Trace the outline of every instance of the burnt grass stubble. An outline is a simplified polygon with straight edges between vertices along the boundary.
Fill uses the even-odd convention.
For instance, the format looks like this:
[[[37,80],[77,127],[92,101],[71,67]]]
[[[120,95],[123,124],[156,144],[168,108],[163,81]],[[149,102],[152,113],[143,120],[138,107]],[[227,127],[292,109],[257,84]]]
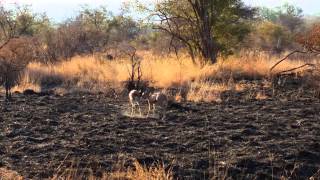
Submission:
[[[63,95],[29,94],[29,95],[14,93],[12,102],[5,102],[2,94],[1,101],[0,128],[0,166],[16,171],[26,178],[39,179],[48,178],[61,171],[61,169],[76,166],[79,170],[91,168],[97,177],[103,172],[113,171],[122,160],[124,166],[131,166],[131,159],[135,158],[143,165],[150,166],[156,162],[170,165],[176,179],[206,179],[226,175],[234,179],[277,179],[282,176],[293,179],[303,179],[313,176],[320,168],[320,102],[308,88],[303,89],[303,93],[296,94],[298,87],[278,89],[275,95],[271,88],[263,90],[270,97],[260,101],[247,95],[262,90],[258,88],[235,93],[221,103],[196,103],[188,102],[170,104],[166,121],[149,118],[132,118],[124,115],[123,111],[129,111],[127,96],[116,98],[106,93],[71,93]],[[259,84],[259,81],[251,83]]]

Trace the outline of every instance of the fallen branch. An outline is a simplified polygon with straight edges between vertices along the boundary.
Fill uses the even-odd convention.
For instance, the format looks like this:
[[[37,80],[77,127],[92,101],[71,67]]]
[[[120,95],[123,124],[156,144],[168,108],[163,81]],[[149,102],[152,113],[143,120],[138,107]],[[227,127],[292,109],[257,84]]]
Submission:
[[[284,61],[294,54],[299,53],[305,54],[310,52],[306,51],[302,51],[296,50],[290,53],[282,59],[276,63],[276,64],[271,67],[270,72],[277,66],[282,62]]]
[[[294,71],[298,69],[300,69],[304,67],[309,66],[315,67],[317,65],[314,64],[309,63],[302,65],[298,67],[283,71],[282,71],[276,74],[281,74],[289,72]]]

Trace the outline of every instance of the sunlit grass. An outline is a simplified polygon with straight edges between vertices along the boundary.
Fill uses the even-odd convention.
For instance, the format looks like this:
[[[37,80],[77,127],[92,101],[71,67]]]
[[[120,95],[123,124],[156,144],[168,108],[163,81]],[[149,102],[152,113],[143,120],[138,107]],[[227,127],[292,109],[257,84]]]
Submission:
[[[81,169],[71,168],[67,168],[62,171],[62,173],[56,174],[52,177],[47,179],[54,180],[74,180],[78,179],[99,180],[125,179],[128,180],[172,180],[173,178],[173,173],[170,168],[166,169],[166,167],[162,164],[157,164],[147,167],[142,165],[137,161],[133,161],[133,167],[112,172],[103,172],[100,176],[94,175],[93,170],[88,169],[88,173],[83,173]],[[3,168],[0,168],[0,180],[23,180],[24,178],[17,172]]]
[[[25,179],[16,172],[11,170],[9,170],[5,168],[0,168],[0,179],[3,180],[22,180]]]
[[[229,79],[239,80],[244,79],[259,79],[268,77],[270,74],[270,69],[278,60],[278,58],[264,54],[260,54],[259,56],[245,55],[232,56],[226,59],[219,59],[216,64],[209,64],[202,67],[193,63],[191,59],[186,55],[182,55],[178,57],[174,55],[169,55],[165,57],[153,55],[149,52],[139,52],[139,56],[142,57],[141,63],[142,79],[150,82],[151,85],[160,88],[166,88],[183,86],[187,85],[190,90],[188,96],[188,100],[197,101],[210,101],[217,98],[217,94],[232,87],[227,87]],[[50,65],[38,63],[32,63],[28,65],[26,72],[19,86],[14,89],[20,91],[27,89],[33,89],[37,91],[53,87],[58,87],[68,89],[77,88],[92,91],[104,91],[110,88],[121,88],[124,81],[128,80],[131,65],[129,59],[117,59],[112,61],[104,60],[100,60],[94,56],[87,56],[85,57],[75,57],[68,61],[64,61],[54,65]],[[287,60],[277,66],[273,73],[282,71],[297,67],[305,63],[304,61],[293,61]]]
[[[110,180],[114,179],[139,180],[172,180],[173,178],[173,173],[171,169],[169,168],[166,169],[165,165],[159,163],[157,164],[152,165],[149,167],[141,165],[136,159],[133,163],[133,167],[126,168],[122,167],[118,170],[111,172],[103,172],[98,176],[94,174],[92,169],[87,169],[87,171],[85,174],[81,169],[73,168],[67,168],[65,169],[61,172],[56,174],[51,178],[49,179],[54,180],[58,180],[62,179],[67,180],[84,179],[95,180]]]

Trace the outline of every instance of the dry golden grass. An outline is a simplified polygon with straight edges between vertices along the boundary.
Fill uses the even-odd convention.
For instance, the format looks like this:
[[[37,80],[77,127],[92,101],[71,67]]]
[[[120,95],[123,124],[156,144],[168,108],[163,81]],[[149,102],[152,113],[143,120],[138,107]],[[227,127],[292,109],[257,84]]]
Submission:
[[[220,94],[222,92],[229,89],[230,88],[226,85],[228,84],[209,82],[193,82],[195,83],[191,83],[189,91],[187,95],[187,100],[197,102],[210,102],[215,101],[219,102],[221,101]]]
[[[72,86],[82,88],[103,89],[107,84],[111,84],[115,86],[124,81],[128,80],[130,68],[130,61],[122,59],[114,61],[102,61],[97,59],[93,56],[89,56],[87,57],[74,57],[71,61],[67,61],[54,65],[46,65],[38,63],[31,63],[27,68],[25,76],[22,81],[21,86],[20,84],[21,89],[38,87],[34,90],[39,90],[39,87],[46,82],[47,84],[62,81],[64,86]],[[183,63],[179,63],[175,57],[162,58],[160,57],[149,55],[145,55],[141,63],[143,75],[143,79],[154,82],[153,85],[160,87],[168,87],[173,84],[177,84],[188,81],[201,76],[202,70],[201,68],[195,65],[188,59],[184,59]]]
[[[3,180],[23,180],[23,177],[18,174],[17,172],[9,170],[4,168],[0,168],[0,179]]]
[[[57,180],[61,179],[68,180],[80,179],[99,180],[109,180],[113,179],[122,180],[122,179],[129,180],[172,180],[173,178],[173,174],[171,170],[172,169],[166,170],[164,166],[164,165],[157,164],[150,167],[148,167],[141,165],[138,161],[134,161],[133,166],[133,168],[130,168],[109,173],[103,173],[101,177],[94,176],[92,170],[89,170],[89,173],[84,174],[76,169],[70,168],[71,169],[66,169],[64,172],[59,175],[55,175],[51,180]]]
[[[151,82],[151,85],[161,88],[177,87],[184,85],[189,87],[188,99],[194,101],[210,101],[219,99],[217,95],[219,92],[230,89],[228,81],[231,79],[253,79],[267,77],[270,75],[269,69],[278,61],[278,58],[269,56],[264,54],[256,55],[232,56],[227,59],[219,59],[218,63],[201,67],[192,63],[191,59],[185,55],[179,57],[173,56],[162,57],[153,55],[148,52],[139,52],[139,56],[142,56],[141,66],[144,80]],[[49,87],[60,87],[69,90],[73,88],[83,89],[91,91],[104,91],[111,87],[114,88],[121,88],[121,84],[129,78],[130,62],[125,59],[119,59],[112,61],[107,61],[99,60],[93,56],[86,57],[75,57],[70,60],[54,65],[48,65],[37,63],[32,63],[28,65],[26,72],[19,86],[13,89],[16,91],[22,91],[25,89],[33,89],[36,91],[40,91]],[[276,68],[274,72],[286,70],[303,65],[304,61],[284,61]]]
[[[264,100],[269,98],[266,94],[262,92],[258,92],[256,96],[256,99],[259,100]]]
[[[150,167],[142,166],[138,161],[134,161],[133,168],[130,168],[109,173],[104,172],[101,177],[96,177],[90,168],[87,173],[82,172],[78,169],[70,168],[64,169],[64,171],[58,175],[54,175],[50,180],[62,180],[60,179],[67,180],[83,179],[94,180],[108,180],[115,179],[119,180],[123,179],[128,180],[171,180],[173,179],[173,173],[171,169],[166,170],[165,166],[162,164],[156,164]],[[0,180],[23,180],[24,178],[14,171],[9,170],[4,168],[0,168]]]
[[[119,172],[121,171],[111,173],[105,177],[109,177],[106,179],[119,179],[138,180],[147,180],[145,179],[152,180],[172,180],[173,178],[173,173],[171,169],[170,168],[167,172],[165,169],[164,165],[158,165],[152,166],[148,168],[144,166],[142,166],[139,162],[135,161],[134,164],[134,168],[131,168],[129,169],[125,172]]]

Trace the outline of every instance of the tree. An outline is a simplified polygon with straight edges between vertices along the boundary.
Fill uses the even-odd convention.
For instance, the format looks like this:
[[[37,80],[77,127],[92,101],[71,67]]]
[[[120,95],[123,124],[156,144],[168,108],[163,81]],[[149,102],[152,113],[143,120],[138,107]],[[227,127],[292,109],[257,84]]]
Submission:
[[[80,11],[78,16],[76,18],[73,23],[78,24],[78,25],[82,32],[79,33],[83,35],[81,35],[79,45],[83,46],[82,47],[81,53],[88,53],[88,52],[92,54],[97,51],[102,51],[105,46],[109,43],[112,17],[111,13],[104,7],[97,8],[93,9],[87,8],[89,7],[84,7],[82,11]]]
[[[246,48],[247,47],[261,50],[266,51],[270,51],[274,53],[278,53],[282,52],[285,48],[285,47],[289,47],[292,41],[290,32],[284,27],[278,24],[274,23],[270,21],[264,21],[260,22],[256,22],[254,30],[251,33],[249,37],[244,44]]]
[[[160,22],[155,24],[155,29],[163,31],[169,34],[172,39],[176,39],[183,43],[188,49],[193,60],[196,55],[200,55],[204,60],[205,63],[210,62],[215,63],[220,52],[221,53],[228,52],[232,46],[240,42],[249,31],[248,27],[245,20],[252,18],[255,11],[254,9],[246,6],[239,0],[165,0],[156,4],[152,14],[154,18],[153,20],[157,20]],[[235,40],[235,44],[228,44],[228,40],[231,36]]]
[[[313,27],[304,34],[299,34],[297,38],[297,42],[301,44],[307,51],[311,53],[315,53],[319,54],[320,52],[320,23],[316,24],[314,24]]]
[[[88,7],[84,7],[75,18],[68,20],[60,24],[55,28],[48,28],[43,31],[41,37],[42,41],[45,46],[45,50],[48,57],[51,61],[57,61],[63,59],[69,59],[76,55],[92,54],[98,51],[103,51],[103,49],[107,44],[109,40],[109,34],[111,17],[108,16],[109,12],[103,7],[95,9],[89,9]]]
[[[287,49],[296,49],[297,44],[295,42],[295,37],[297,33],[303,31],[304,25],[303,27],[304,22],[301,8],[286,3],[281,6],[274,9],[271,9],[264,7],[259,8],[258,13],[259,17],[258,22],[254,24],[255,28],[250,37],[252,41],[248,45],[252,47],[258,48],[264,50],[270,50],[274,53],[278,53],[282,52]]]
[[[4,44],[0,50],[0,84],[4,86],[6,93],[6,98],[7,100],[11,98],[11,93],[10,91],[12,87],[19,83],[21,75],[23,74],[24,70],[30,61],[35,57],[34,53],[33,40],[29,38],[24,37],[21,37],[17,38],[11,38],[5,45]]]
[[[303,10],[300,8],[286,3],[281,6],[276,8],[277,9],[271,9],[264,7],[259,8],[259,15],[261,19],[265,21],[269,21],[283,26],[288,29],[291,33],[296,33],[302,28],[304,23],[303,16]]]
[[[304,33],[300,33],[296,36],[296,40],[303,48],[303,50],[295,50],[290,53],[271,67],[270,72],[282,62],[286,60],[291,56],[298,53],[302,54],[319,55],[320,53],[320,24],[314,24],[312,28]],[[303,68],[307,66],[316,67],[316,64],[308,63],[305,64],[295,68],[280,72],[278,74],[290,72]]]
[[[0,7],[0,45],[0,85],[4,86],[6,93],[6,98],[7,100],[11,98],[10,90],[14,86],[19,82],[21,75],[29,62],[35,58],[35,49],[34,44],[35,40],[30,37],[24,36],[28,34],[27,33],[31,24],[27,23],[21,26],[21,17],[20,11],[6,10],[2,7]]]
[[[104,7],[96,8],[97,9],[92,9],[86,6],[84,6],[82,10],[79,13],[79,14],[76,19],[79,21],[81,21],[84,26],[88,29],[93,29],[103,31],[107,31],[109,27],[111,16],[112,16],[110,12]]]
[[[267,21],[274,22],[274,23],[278,21],[279,16],[279,12],[273,9],[272,9],[265,7],[262,7],[258,8],[258,14],[261,19],[265,21]]]
[[[17,6],[13,9],[9,10],[0,5],[0,19],[1,37],[0,39],[7,39],[14,34],[14,35],[19,36],[34,36],[38,33],[44,28],[46,28],[51,25],[50,24],[48,17],[44,14],[36,14],[32,13],[28,6]],[[6,34],[10,32],[12,34]]]
[[[124,41],[128,42],[134,40],[139,34],[141,30],[140,25],[134,20],[130,17],[127,17],[123,15],[117,15],[119,16],[114,16],[111,22],[110,27],[110,32],[109,30],[110,37],[110,41],[113,42],[124,42]]]
[[[284,26],[292,33],[296,33],[302,28],[304,23],[303,16],[303,12],[301,8],[297,7],[294,6],[287,3],[280,8],[279,13],[279,23]]]
[[[97,52],[100,53],[105,53],[109,47],[116,47],[116,44],[126,41],[130,41],[136,38],[140,31],[139,23],[129,17],[121,16],[123,15],[114,16],[103,7],[92,9],[83,6],[83,8],[76,17],[68,20],[60,24],[58,27],[49,29],[43,34],[42,38],[46,48],[46,52],[50,59],[55,61],[63,59],[69,59],[77,55],[93,54]]]

